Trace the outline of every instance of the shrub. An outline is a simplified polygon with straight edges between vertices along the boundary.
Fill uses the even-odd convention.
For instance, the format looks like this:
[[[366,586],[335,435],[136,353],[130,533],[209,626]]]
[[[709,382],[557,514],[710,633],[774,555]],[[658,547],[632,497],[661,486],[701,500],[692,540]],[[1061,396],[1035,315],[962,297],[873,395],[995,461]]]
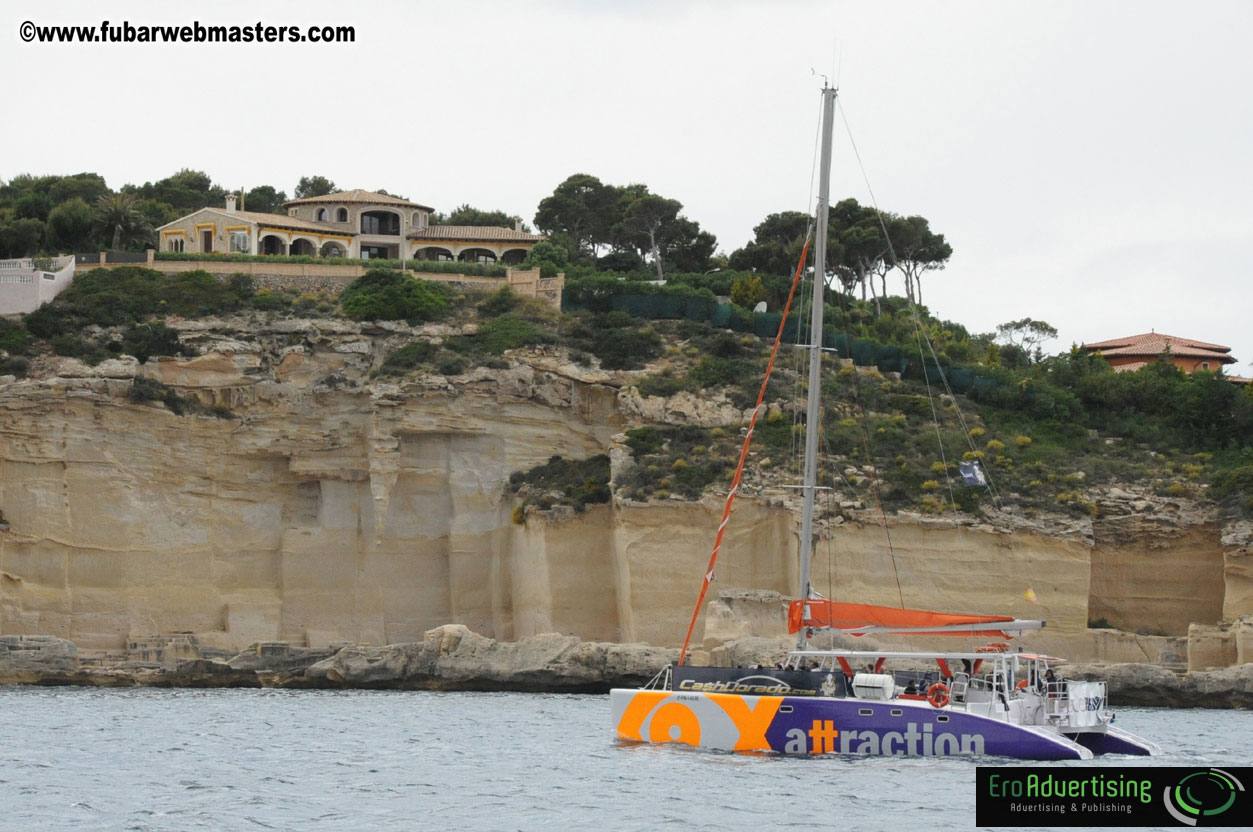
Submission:
[[[1002,451],[1007,447],[1004,443],[993,438],[986,443],[986,450],[993,452],[998,452]]]
[[[684,379],[673,376],[668,370],[659,374],[646,376],[639,379],[636,386],[642,396],[656,396],[667,397],[672,396],[685,389]]]
[[[610,465],[608,456],[602,454],[582,460],[567,460],[560,456],[551,456],[548,462],[524,472],[514,472],[510,477],[510,486],[514,493],[523,493],[525,498],[519,509],[532,504],[546,509],[558,504],[570,505],[580,512],[589,504],[609,502],[611,496],[609,486]]]
[[[476,351],[491,355],[500,355],[506,351],[530,345],[553,342],[554,338],[531,323],[511,314],[507,314],[481,324],[475,336],[463,336],[453,345],[455,350],[460,347],[461,351]]]
[[[130,326],[123,334],[121,346],[126,353],[135,357],[140,363],[144,363],[152,356],[195,355],[195,348],[181,344],[178,332],[162,323],[155,322]]]
[[[656,453],[662,450],[664,440],[658,428],[651,426],[640,427],[626,431],[626,445],[631,448],[633,455],[638,459],[646,455]]]
[[[444,284],[412,278],[399,272],[372,269],[341,291],[340,302],[345,314],[354,320],[405,320],[411,325],[440,318],[447,314],[450,304],[451,289]]]
[[[520,300],[507,285],[480,302],[476,307],[480,316],[487,317],[498,317],[512,311],[519,305]]]
[[[191,407],[191,403],[180,395],[172,388],[157,380],[145,377],[135,377],[129,395],[129,400],[134,403],[141,404],[151,402],[161,402],[172,412],[178,415],[184,415]]]
[[[380,366],[379,371],[381,375],[394,376],[403,375],[409,371],[431,360],[439,350],[437,346],[427,341],[418,340],[410,343],[388,354]]]
[[[29,368],[29,359],[21,356],[11,356],[0,361],[0,375],[11,375],[21,378],[25,377]]]
[[[12,355],[21,355],[26,353],[33,337],[29,331],[20,323],[6,319],[0,318],[0,349]]]
[[[436,361],[435,368],[438,373],[445,376],[449,376],[458,375],[464,372],[466,368],[466,362],[461,358],[455,355],[446,354]]]

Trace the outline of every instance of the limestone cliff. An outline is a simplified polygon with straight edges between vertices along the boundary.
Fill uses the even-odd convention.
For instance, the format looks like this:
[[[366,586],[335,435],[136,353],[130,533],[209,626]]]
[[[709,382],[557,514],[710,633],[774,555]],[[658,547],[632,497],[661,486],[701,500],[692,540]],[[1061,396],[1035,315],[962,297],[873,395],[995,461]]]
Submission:
[[[489,638],[512,640],[552,632],[603,642],[646,642],[673,647],[681,641],[710,548],[722,500],[593,506],[586,513],[531,513],[523,525],[512,523],[508,476],[558,455],[581,458],[613,449],[613,439],[627,424],[650,418],[703,425],[734,424],[741,414],[721,400],[644,400],[620,375],[578,366],[542,349],[510,354],[507,368],[385,382],[368,378],[388,351],[413,338],[438,340],[456,333],[447,327],[365,326],[336,320],[174,322],[204,354],[191,360],[110,361],[91,369],[72,359],[38,358],[29,380],[0,382],[0,509],[10,528],[0,533],[0,633],[70,638],[86,651],[132,651],[147,634],[191,633],[201,648],[237,651],[255,642],[280,640],[315,649],[338,643],[412,643],[437,626],[455,622]],[[1043,522],[1008,513],[977,522],[898,515],[887,522],[852,505],[822,517],[813,577],[822,592],[860,600],[958,610],[991,610],[1050,620],[1037,645],[1092,660],[1185,662],[1189,627],[1253,612],[1253,571],[1248,564],[1250,530],[1221,520],[1212,510],[1121,492],[1104,495],[1102,519]],[[788,594],[796,582],[794,492],[767,490],[739,501],[714,586]],[[776,611],[728,595],[711,609],[704,647],[783,624]],[[128,399],[135,374],[160,380],[218,410],[218,415],[178,415],[161,406]],[[1087,628],[1096,617],[1143,636]]]

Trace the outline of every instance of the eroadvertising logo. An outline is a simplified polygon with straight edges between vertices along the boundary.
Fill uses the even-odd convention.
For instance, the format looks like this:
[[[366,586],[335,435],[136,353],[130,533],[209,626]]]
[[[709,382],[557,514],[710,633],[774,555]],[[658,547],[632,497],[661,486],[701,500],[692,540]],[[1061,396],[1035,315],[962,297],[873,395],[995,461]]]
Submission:
[[[1137,826],[1181,826],[1224,827],[1247,826],[1253,810],[1244,782],[1253,783],[1253,767],[1180,767],[1120,766],[1116,768],[1056,769],[1036,765],[1032,767],[979,767],[976,771],[976,825],[1009,827],[1045,825],[1059,827],[1082,826],[1132,827]]]

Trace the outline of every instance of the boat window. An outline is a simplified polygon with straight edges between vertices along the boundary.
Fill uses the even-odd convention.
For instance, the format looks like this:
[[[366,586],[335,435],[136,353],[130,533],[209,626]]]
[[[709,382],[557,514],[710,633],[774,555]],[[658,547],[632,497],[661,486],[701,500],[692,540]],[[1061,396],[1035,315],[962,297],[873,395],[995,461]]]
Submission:
[[[779,709],[781,713],[793,713],[793,706],[789,705],[782,705]]]
[[[949,720],[949,716],[945,715],[937,715],[937,722],[947,723]]]
[[[903,709],[891,709],[890,714],[892,716],[903,716]]]
[[[859,716],[873,716],[873,710],[871,709],[861,708],[863,709],[859,709]]]

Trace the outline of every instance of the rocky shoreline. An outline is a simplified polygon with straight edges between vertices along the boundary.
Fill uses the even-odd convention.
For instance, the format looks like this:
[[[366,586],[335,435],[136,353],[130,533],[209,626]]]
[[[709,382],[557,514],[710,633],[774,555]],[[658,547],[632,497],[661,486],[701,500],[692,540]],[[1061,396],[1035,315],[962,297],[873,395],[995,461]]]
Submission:
[[[157,662],[80,660],[73,642],[49,636],[0,636],[0,685],[195,688],[359,689],[563,693],[604,693],[614,687],[634,687],[646,683],[667,663],[676,660],[679,650],[647,645],[581,641],[572,635],[544,634],[513,642],[499,642],[474,633],[462,625],[446,625],[427,632],[422,642],[374,646],[352,645],[317,648],[297,648],[281,642],[262,642],[230,658],[203,658]],[[1112,706],[1231,708],[1253,708],[1253,663],[1180,675],[1167,668],[1149,664],[1067,665],[1064,675],[1069,678],[1106,680]]]

